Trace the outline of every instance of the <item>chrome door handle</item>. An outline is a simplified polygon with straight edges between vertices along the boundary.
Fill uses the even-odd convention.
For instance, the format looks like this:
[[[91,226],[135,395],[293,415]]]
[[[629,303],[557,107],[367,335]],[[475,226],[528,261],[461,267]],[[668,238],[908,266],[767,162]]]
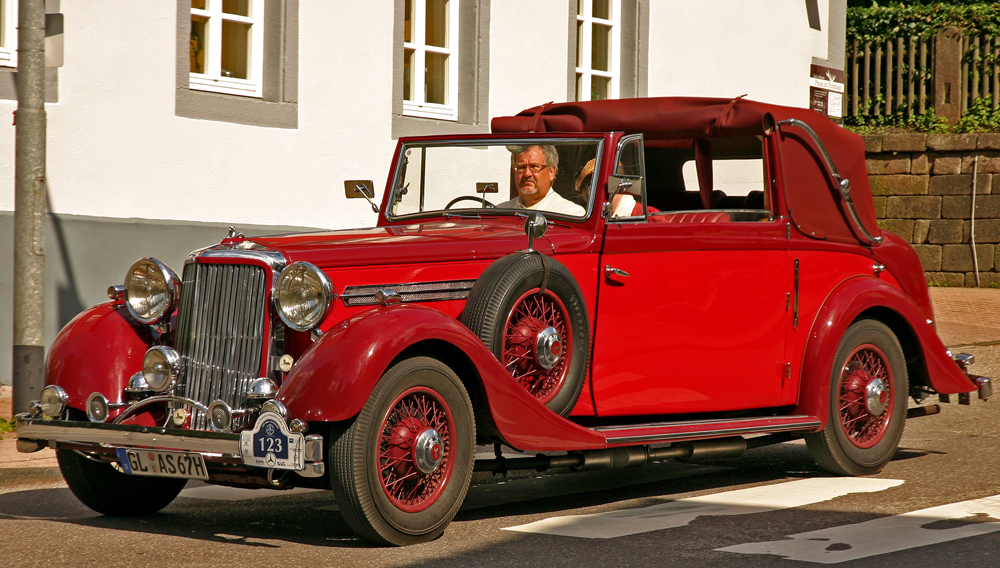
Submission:
[[[630,275],[629,273],[623,270],[616,268],[610,267],[610,265],[606,265],[604,270],[606,278],[612,276],[610,275],[615,275],[623,277],[629,277]]]

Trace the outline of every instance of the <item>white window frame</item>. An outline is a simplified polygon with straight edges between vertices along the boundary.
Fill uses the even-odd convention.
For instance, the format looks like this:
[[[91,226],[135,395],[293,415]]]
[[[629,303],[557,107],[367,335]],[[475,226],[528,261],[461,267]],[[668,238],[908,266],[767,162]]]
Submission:
[[[403,100],[403,115],[454,121],[458,119],[458,82],[459,0],[449,0],[448,17],[448,48],[426,45],[426,0],[412,0],[414,10],[411,34],[412,42],[404,42],[404,61],[406,50],[413,50],[412,74],[411,83],[414,100]],[[425,87],[425,59],[428,52],[448,55],[448,71],[446,89],[448,104],[441,104],[426,102]]]
[[[247,17],[222,13],[223,0],[207,0],[205,9],[191,9],[191,16],[208,17],[208,40],[204,74],[191,72],[189,89],[262,98],[263,94],[263,62],[264,0],[250,0],[250,15]],[[243,79],[231,77],[223,77],[221,72],[222,26],[224,20],[250,24],[249,79]]]
[[[593,18],[593,0],[579,0],[582,5],[583,15],[577,14],[578,30],[577,47],[581,65],[575,68],[576,74],[581,76],[582,92],[576,93],[577,101],[589,101],[591,94],[591,79],[594,76],[610,78],[610,86],[609,99],[616,99],[620,97],[621,31],[621,8],[622,0],[611,0],[611,20]],[[596,23],[611,27],[611,52],[610,71],[600,71],[592,68],[592,26]]]
[[[16,24],[17,18],[17,0],[0,0],[0,8],[3,12],[3,36],[5,39],[4,45],[0,45],[0,66],[7,67],[16,67],[17,63],[17,28]]]

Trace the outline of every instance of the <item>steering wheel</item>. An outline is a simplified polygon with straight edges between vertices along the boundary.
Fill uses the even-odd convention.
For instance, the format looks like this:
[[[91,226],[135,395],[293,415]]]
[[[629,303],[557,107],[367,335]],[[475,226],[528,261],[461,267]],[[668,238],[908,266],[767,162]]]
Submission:
[[[445,209],[450,209],[454,205],[460,202],[465,200],[474,201],[478,202],[489,208],[496,208],[496,206],[485,199],[477,196],[460,196],[450,201],[445,207]]]

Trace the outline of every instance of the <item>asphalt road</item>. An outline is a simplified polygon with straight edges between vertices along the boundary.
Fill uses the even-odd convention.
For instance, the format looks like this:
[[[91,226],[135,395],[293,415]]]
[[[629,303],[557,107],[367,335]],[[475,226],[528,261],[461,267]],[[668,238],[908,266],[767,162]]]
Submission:
[[[801,441],[752,450],[740,458],[699,464],[660,463],[634,469],[545,475],[533,474],[506,480],[478,474],[462,511],[441,538],[431,543],[399,549],[374,547],[356,538],[341,519],[330,493],[223,490],[191,481],[184,494],[158,515],[128,519],[100,517],[76,501],[53,468],[0,469],[0,566],[212,566],[246,564],[265,566],[629,566],[814,566],[825,562],[845,567],[1000,567],[1000,458],[997,454],[1000,396],[995,402],[945,405],[940,415],[909,420],[896,458],[879,475],[862,478],[835,478],[818,471]],[[967,348],[980,359],[976,372],[1000,378],[1000,363],[992,368],[984,361],[1000,361],[1000,346]]]

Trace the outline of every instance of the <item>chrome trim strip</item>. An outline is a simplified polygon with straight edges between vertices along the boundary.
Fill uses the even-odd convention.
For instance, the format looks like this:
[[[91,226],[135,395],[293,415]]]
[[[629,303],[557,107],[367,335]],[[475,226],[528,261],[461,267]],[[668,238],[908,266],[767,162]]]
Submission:
[[[850,180],[841,177],[835,166],[833,161],[822,141],[813,129],[805,122],[798,119],[792,118],[777,122],[779,126],[787,125],[802,128],[818,147],[827,166],[832,180],[840,192],[854,226],[855,231],[872,245],[879,245],[883,240],[881,236],[877,237],[872,236],[862,224],[855,209],[850,193]]]
[[[821,425],[820,419],[812,416],[798,415],[796,416],[736,419],[688,421],[594,428],[595,431],[603,433],[637,431],[662,428],[664,432],[636,435],[607,436],[607,444],[619,444],[662,441],[671,441],[731,435],[816,429]],[[777,423],[767,424],[768,420]],[[697,429],[703,426],[708,428]]]
[[[69,442],[103,444],[118,446],[137,446],[225,454],[239,456],[239,434],[234,434],[165,428],[114,424],[51,420],[37,421],[17,416],[16,421],[18,438],[28,440],[46,440],[50,442]]]
[[[284,256],[279,252],[273,251],[246,250],[227,248],[215,248],[213,247],[199,252],[193,257],[189,257],[189,262],[194,258],[205,258],[209,259],[222,258],[228,258],[246,260],[251,260],[263,262],[269,266],[276,272],[280,272],[285,266],[286,262]],[[222,245],[215,245],[218,247]]]
[[[476,281],[476,279],[445,281],[420,283],[380,284],[376,285],[348,286],[340,296],[346,306],[364,306],[377,304],[376,294],[381,290],[391,290],[399,294],[403,303],[462,299],[466,299]]]

